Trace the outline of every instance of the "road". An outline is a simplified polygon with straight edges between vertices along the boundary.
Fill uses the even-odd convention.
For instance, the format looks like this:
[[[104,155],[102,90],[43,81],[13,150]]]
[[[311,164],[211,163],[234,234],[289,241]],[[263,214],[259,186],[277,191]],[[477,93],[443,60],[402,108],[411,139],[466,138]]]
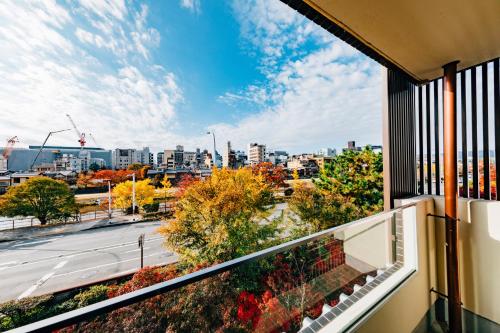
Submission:
[[[31,296],[41,295],[55,291],[68,288],[135,271],[140,267],[140,251],[137,244],[138,235],[145,233],[144,260],[144,266],[172,263],[177,261],[177,256],[162,247],[162,237],[155,231],[163,222],[146,222],[134,224],[83,231],[77,233],[46,237],[0,244],[0,302]]]

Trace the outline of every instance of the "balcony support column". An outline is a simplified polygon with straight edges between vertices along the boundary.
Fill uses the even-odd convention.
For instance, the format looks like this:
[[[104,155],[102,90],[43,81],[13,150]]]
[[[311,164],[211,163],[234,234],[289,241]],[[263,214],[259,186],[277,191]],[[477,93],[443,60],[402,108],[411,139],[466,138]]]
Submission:
[[[450,333],[462,332],[461,304],[459,278],[458,255],[458,235],[457,212],[457,200],[458,196],[457,185],[457,135],[456,130],[457,126],[456,105],[456,70],[458,61],[443,65],[444,73],[443,88],[444,114],[443,118],[444,128],[444,169],[446,233],[446,254],[447,276],[448,302],[449,325]]]

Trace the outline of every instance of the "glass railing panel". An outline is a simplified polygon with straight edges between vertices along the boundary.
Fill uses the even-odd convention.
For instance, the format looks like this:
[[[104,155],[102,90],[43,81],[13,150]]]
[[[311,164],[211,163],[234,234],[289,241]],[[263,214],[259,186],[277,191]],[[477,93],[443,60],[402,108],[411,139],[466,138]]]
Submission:
[[[398,225],[397,211],[370,217],[309,236],[240,258],[178,277],[180,270],[174,267],[151,270],[144,270],[143,274],[109,292],[110,299],[36,323],[22,329],[58,329],[62,332],[295,332],[318,325],[320,319],[327,320],[340,315],[379,283],[382,276],[387,276],[401,267],[402,253],[397,252],[402,243],[401,230]],[[137,290],[149,282],[159,282]]]

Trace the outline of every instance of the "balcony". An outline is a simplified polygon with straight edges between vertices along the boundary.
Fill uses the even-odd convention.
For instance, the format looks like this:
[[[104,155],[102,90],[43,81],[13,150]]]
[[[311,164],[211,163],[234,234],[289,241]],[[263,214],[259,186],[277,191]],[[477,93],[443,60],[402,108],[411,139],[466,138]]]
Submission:
[[[188,274],[19,328],[12,332],[51,331],[62,328],[64,332],[125,331],[222,331],[228,323],[227,304],[231,304],[241,331],[256,332],[298,331],[303,332],[445,332],[442,328],[447,319],[444,311],[446,288],[444,224],[439,215],[443,214],[444,200],[439,196],[423,196],[398,202],[399,208],[372,216]],[[468,332],[494,332],[500,330],[500,290],[495,278],[500,272],[496,264],[500,258],[500,229],[497,218],[500,214],[500,203],[492,201],[461,199],[459,203],[461,237],[460,274],[463,293],[463,327]]]
[[[500,267],[500,206],[497,183],[489,171],[500,167],[500,120],[499,3],[493,0],[474,2],[408,2],[382,1],[377,3],[307,0],[282,0],[287,4],[386,67],[383,73],[384,165],[385,212],[314,234],[236,259],[176,277],[13,330],[17,332],[39,331],[88,332],[126,331],[165,332],[253,332],[446,332],[500,332]],[[479,157],[481,134],[483,154],[481,171]],[[478,108],[481,113],[482,124],[478,122]]]

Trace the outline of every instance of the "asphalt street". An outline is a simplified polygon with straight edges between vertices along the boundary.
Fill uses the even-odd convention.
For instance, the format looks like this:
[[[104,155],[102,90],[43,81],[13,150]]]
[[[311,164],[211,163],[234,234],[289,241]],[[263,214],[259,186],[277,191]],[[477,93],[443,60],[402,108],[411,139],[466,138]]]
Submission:
[[[6,243],[0,243],[0,302],[31,296],[40,295],[132,272],[140,268],[140,251],[138,247],[138,238],[140,234],[145,233],[144,260],[145,266],[171,263],[177,261],[177,256],[163,248],[161,236],[156,231],[162,222],[157,221],[83,231],[71,234],[44,237]]]

